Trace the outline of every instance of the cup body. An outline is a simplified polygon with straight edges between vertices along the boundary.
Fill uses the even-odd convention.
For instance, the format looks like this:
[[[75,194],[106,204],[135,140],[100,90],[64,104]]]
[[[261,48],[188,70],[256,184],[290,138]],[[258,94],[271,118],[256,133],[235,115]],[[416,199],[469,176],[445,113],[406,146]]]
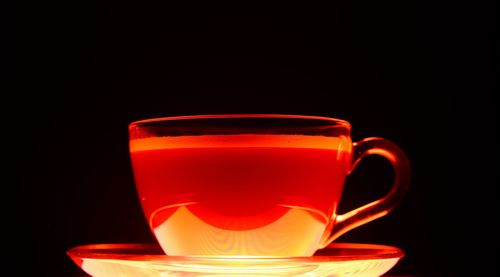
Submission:
[[[351,168],[352,148],[349,122],[320,116],[254,115],[216,115],[161,118],[133,122],[129,127],[131,160],[137,190],[144,213],[151,229],[164,251],[169,255],[183,256],[204,255],[233,256],[312,256],[333,227],[346,176]]]

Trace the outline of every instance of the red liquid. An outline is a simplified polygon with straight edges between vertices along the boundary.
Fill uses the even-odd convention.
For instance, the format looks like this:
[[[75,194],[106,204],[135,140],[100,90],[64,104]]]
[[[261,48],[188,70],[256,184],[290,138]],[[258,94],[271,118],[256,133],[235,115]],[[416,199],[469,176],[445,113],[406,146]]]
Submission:
[[[158,231],[164,223],[170,227],[163,236],[178,236],[180,232],[174,230],[197,229],[194,233],[184,240],[197,241],[193,236],[204,236],[203,240],[214,240],[221,239],[221,232],[228,231],[225,235],[238,234],[237,244],[255,243],[260,239],[252,236],[280,236],[281,232],[295,241],[299,235],[307,244],[296,251],[302,251],[306,248],[314,249],[310,244],[317,243],[340,198],[349,160],[348,151],[337,150],[334,145],[329,149],[293,147],[276,147],[274,143],[250,143],[245,140],[249,147],[227,143],[223,145],[209,143],[208,147],[171,148],[143,150],[131,152],[135,178],[143,208],[152,228],[158,236]],[[263,255],[276,252],[276,249],[256,249],[252,247],[224,250],[224,245],[213,246],[213,241],[209,247],[194,254],[256,254]],[[180,242],[174,238],[159,238],[160,243],[170,244],[171,252],[197,251],[191,242]],[[287,136],[273,136],[285,142]],[[273,234],[265,234],[268,225]],[[298,234],[290,235],[295,231],[286,229],[294,229]],[[207,233],[218,233],[211,237]],[[250,232],[242,235],[246,231]]]

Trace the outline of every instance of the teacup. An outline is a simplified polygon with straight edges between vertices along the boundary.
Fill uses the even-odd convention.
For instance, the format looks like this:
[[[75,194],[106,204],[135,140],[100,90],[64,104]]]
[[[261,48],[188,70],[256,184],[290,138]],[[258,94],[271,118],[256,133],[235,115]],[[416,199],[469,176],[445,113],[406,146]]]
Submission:
[[[135,182],[142,207],[151,229],[163,250],[169,255],[184,256],[214,255],[221,256],[312,256],[316,250],[325,247],[342,234],[356,227],[383,216],[396,207],[408,189],[410,171],[409,162],[402,150],[394,144],[382,138],[369,138],[353,143],[350,136],[350,123],[344,120],[325,117],[263,114],[246,114],[242,115],[206,115],[159,118],[136,121],[129,125],[130,151]],[[395,176],[391,191],[384,197],[344,214],[338,214],[337,210],[341,199],[345,178],[362,158],[373,153],[388,159],[395,169]]]

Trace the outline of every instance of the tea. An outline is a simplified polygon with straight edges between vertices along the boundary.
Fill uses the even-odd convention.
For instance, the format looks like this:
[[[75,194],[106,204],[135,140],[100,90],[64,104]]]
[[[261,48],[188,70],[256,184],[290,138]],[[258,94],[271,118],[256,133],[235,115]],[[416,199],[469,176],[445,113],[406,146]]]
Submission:
[[[212,135],[148,138],[131,140],[130,147],[135,179],[142,206],[151,228],[165,251],[170,255],[181,255],[186,252],[195,255],[270,255],[277,256],[312,255],[317,248],[330,218],[334,216],[350,161],[350,146],[348,138],[296,135]]]

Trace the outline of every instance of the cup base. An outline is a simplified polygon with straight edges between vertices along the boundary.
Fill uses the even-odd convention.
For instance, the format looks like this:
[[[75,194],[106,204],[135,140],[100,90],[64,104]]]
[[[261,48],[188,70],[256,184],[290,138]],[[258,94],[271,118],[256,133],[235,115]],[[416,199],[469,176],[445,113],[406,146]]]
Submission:
[[[166,256],[157,244],[98,244],[79,246],[69,249],[66,254],[84,271],[91,276],[163,276],[169,274],[187,276],[278,276],[381,276],[393,268],[405,254],[401,249],[392,246],[369,244],[343,243],[333,243],[326,248],[318,251],[311,257],[229,257],[207,256]]]

